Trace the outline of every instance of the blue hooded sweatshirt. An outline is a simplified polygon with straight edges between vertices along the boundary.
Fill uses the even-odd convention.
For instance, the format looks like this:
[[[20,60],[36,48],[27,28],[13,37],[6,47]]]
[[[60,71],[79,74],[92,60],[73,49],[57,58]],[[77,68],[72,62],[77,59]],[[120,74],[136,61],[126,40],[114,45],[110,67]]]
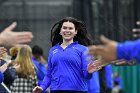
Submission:
[[[87,56],[85,55],[85,51],[87,51],[87,47],[86,47],[82,45],[78,44],[78,42],[74,42],[69,45],[64,49],[58,44],[51,48],[49,53],[48,62],[48,66],[47,73],[44,79],[42,84],[40,85],[43,89],[44,90],[48,88],[50,85],[50,90],[63,90],[80,91],[88,91],[87,84],[87,80],[91,78],[92,76],[92,74],[89,74],[87,70],[87,66],[89,62],[87,59]]]
[[[97,70],[96,72],[92,73],[92,78],[91,79],[87,81],[88,87],[88,93],[100,93],[100,88],[99,79],[99,75]]]
[[[43,63],[39,63],[38,60],[36,60],[33,56],[32,58],[33,64],[36,66],[37,70],[37,76],[38,84],[39,86],[42,82],[46,74],[47,70],[47,69]]]
[[[106,71],[105,75],[106,79],[107,88],[113,88],[113,80],[112,73],[113,75],[112,66],[111,65],[107,65],[106,67],[105,65],[105,73]]]

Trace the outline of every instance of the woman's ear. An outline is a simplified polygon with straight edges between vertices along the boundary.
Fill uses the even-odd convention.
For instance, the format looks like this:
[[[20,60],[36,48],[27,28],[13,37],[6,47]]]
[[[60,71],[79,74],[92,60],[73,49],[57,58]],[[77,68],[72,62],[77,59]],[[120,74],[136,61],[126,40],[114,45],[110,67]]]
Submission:
[[[77,30],[75,30],[75,37],[77,34]]]
[[[61,32],[58,34],[62,35]]]

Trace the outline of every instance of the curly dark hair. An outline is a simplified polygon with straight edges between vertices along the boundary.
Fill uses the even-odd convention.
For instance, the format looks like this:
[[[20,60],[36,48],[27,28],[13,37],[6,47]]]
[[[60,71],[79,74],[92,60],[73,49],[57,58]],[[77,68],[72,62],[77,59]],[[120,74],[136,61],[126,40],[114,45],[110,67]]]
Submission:
[[[78,43],[86,46],[93,44],[92,41],[91,37],[86,28],[86,26],[83,22],[71,17],[67,17],[65,18],[54,24],[54,25],[51,30],[51,38],[52,46],[56,45],[58,43],[62,43],[62,39],[63,40],[61,35],[59,34],[62,26],[64,22],[72,22],[74,24],[75,28],[76,31],[77,29],[77,34],[74,38],[74,41],[78,41]]]

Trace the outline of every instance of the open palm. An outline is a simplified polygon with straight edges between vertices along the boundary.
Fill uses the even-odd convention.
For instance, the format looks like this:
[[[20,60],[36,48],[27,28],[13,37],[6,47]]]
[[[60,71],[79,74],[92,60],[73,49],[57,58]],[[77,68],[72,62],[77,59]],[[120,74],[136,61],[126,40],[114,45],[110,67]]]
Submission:
[[[87,68],[88,72],[88,73],[92,73],[101,69],[103,67],[101,66],[96,66],[97,62],[97,61],[100,62],[100,60],[97,60],[95,65],[95,62],[91,62],[89,63]]]

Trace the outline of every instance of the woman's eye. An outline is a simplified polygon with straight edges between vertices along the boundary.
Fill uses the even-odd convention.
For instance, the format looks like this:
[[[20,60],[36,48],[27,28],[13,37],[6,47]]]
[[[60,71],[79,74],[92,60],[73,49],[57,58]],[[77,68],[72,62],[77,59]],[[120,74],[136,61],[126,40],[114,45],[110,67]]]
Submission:
[[[67,29],[67,27],[63,27],[63,29]]]
[[[72,30],[74,28],[71,27],[68,29]]]

